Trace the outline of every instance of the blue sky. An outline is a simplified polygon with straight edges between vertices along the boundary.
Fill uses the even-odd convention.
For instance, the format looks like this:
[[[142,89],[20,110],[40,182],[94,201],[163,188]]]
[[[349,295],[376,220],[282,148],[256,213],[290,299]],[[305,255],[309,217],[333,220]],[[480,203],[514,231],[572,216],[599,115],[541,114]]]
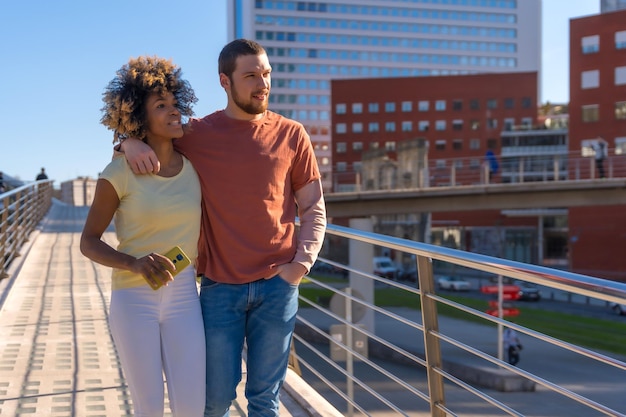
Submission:
[[[0,94],[0,123],[3,127],[0,155],[0,171],[23,180],[32,180],[43,166],[55,184],[81,176],[96,177],[110,160],[112,152],[112,133],[99,123],[102,92],[117,70],[132,57],[147,54],[170,58],[183,69],[184,77],[191,83],[199,99],[194,109],[197,115],[204,115],[224,107],[225,95],[218,82],[217,57],[226,40],[226,0],[179,0],[175,2],[159,0],[110,0],[106,2],[66,0],[23,0],[4,3],[0,15],[0,54],[3,63],[0,67],[0,79],[4,82]],[[542,101],[563,102],[568,101],[569,19],[598,13],[600,0],[543,0]]]

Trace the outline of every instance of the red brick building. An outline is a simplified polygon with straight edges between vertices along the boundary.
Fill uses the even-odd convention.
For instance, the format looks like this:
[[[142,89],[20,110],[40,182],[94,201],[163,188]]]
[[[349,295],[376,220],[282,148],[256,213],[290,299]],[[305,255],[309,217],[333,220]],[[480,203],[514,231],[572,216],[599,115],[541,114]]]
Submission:
[[[608,176],[623,165],[626,157],[626,9],[570,20],[570,121],[569,144],[571,153],[589,157],[591,162],[585,168],[593,171],[594,152],[590,147],[600,135],[608,143],[608,157],[604,164]],[[572,254],[572,271],[623,281],[626,281],[626,258],[623,254],[623,249],[626,245],[626,208],[621,206],[604,206],[593,208],[573,208],[569,210],[570,250]]]
[[[439,185],[450,181],[449,172],[452,164],[457,164],[458,180],[467,183],[480,182],[481,168],[488,150],[499,156],[500,131],[523,125],[530,127],[535,124],[537,116],[537,72],[532,72],[452,76],[433,76],[427,77],[332,80],[331,93],[333,130],[332,134],[333,191],[348,191],[354,189],[355,173],[359,171],[364,152],[376,149],[385,149],[389,154],[389,158],[395,160],[398,143],[415,138],[425,138],[429,143],[428,158],[435,166],[430,175],[430,185]]]
[[[537,72],[401,78],[334,80],[331,86],[332,100],[334,184],[334,191],[353,191],[357,183],[368,189],[370,180],[378,189],[397,185],[384,178],[367,179],[372,173],[365,161],[373,156],[381,164],[381,172],[403,158],[408,142],[427,144],[428,186],[484,183],[487,151],[491,151],[502,162],[503,131],[521,134],[535,125],[537,117]],[[562,232],[562,221],[549,221],[538,230],[538,215],[551,219],[563,218],[562,210],[557,214],[547,211],[529,213],[491,210],[478,212],[460,211],[432,213],[429,226],[430,236],[419,235],[426,230],[423,215],[411,213],[377,219],[376,231],[415,240],[427,239],[436,244],[528,262],[554,266],[566,266],[567,235]],[[388,176],[401,183],[409,170],[404,166],[401,171]],[[489,181],[505,181],[500,168]],[[561,132],[560,143],[566,152],[566,133]],[[559,249],[552,251],[550,242],[557,240]],[[560,229],[554,234],[550,229],[557,223]],[[415,153],[416,164],[420,163],[420,153]],[[539,248],[540,233],[545,246]],[[516,147],[508,145],[508,151]]]

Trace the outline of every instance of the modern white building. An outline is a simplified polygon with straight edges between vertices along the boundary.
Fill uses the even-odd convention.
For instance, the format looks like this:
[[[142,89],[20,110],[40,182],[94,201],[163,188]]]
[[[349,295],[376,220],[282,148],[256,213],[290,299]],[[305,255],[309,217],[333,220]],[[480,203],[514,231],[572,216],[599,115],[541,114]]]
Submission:
[[[256,40],[266,48],[273,68],[270,106],[272,110],[299,121],[307,128],[315,147],[325,189],[331,189],[333,167],[331,155],[331,107],[330,80],[340,78],[405,77],[485,73],[541,71],[541,0],[332,0],[310,1],[282,0],[234,0],[228,2],[228,39],[247,38]]]

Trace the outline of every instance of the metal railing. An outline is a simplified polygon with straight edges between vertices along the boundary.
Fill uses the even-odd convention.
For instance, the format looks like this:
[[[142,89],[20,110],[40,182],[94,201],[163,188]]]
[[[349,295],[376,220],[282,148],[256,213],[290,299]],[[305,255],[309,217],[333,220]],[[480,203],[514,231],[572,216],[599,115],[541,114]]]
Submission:
[[[620,319],[606,307],[612,303],[626,304],[626,284],[392,237],[329,224],[326,239],[350,241],[349,264],[337,262],[325,257],[319,259],[326,272],[318,275],[315,267],[307,284],[301,285],[301,305],[294,337],[298,361],[305,379],[346,415],[428,415],[437,417],[455,415],[474,416],[491,415],[496,408],[507,415],[519,416],[532,414],[532,408],[549,410],[549,404],[559,404],[562,414],[553,411],[543,415],[626,416],[626,402],[619,392],[626,378],[626,349],[617,347],[618,354],[598,352],[538,331],[506,316],[505,281],[514,279],[538,285],[547,299],[579,300],[577,310],[594,309],[606,314],[608,320]],[[484,312],[456,297],[460,294],[440,290],[433,271],[441,266],[456,268],[457,275],[468,276],[475,294],[486,288],[499,295],[495,311]],[[372,251],[380,249],[411,259],[417,273],[416,282],[383,278],[372,273]],[[506,361],[502,346],[502,331],[506,327],[516,330],[526,346],[524,354],[546,352],[543,361],[535,359],[530,367],[512,365]],[[602,393],[584,389],[592,383],[584,378],[585,369],[599,378],[606,377],[607,381],[599,381],[596,389]],[[373,301],[385,296],[414,308],[387,307],[385,302]],[[613,339],[614,330],[604,333],[596,329],[585,329],[596,338]],[[523,403],[509,391],[533,391]],[[463,317],[453,326],[441,312]],[[480,336],[471,334],[471,326],[478,326]],[[571,367],[579,366],[580,375],[572,375]],[[400,363],[408,371],[400,372],[394,363]],[[397,400],[402,396],[411,398],[408,403]],[[484,299],[484,307],[497,301]],[[329,253],[342,252],[333,247]],[[573,326],[569,331],[575,334],[578,330]],[[558,397],[546,400],[547,395]]]
[[[7,269],[15,257],[19,255],[19,251],[23,244],[27,241],[30,234],[47,212],[51,205],[53,190],[53,180],[44,180],[30,183],[0,194],[0,279],[5,278]]]
[[[417,173],[418,178],[414,178],[415,173],[403,171],[403,167],[397,165],[391,170],[384,173],[381,167],[379,180],[364,178],[364,174],[353,171],[333,171],[334,192],[358,190],[363,191],[382,189],[397,189],[451,186],[461,186],[482,185],[490,183],[511,183],[598,179],[599,175],[593,155],[581,156],[579,152],[569,152],[565,153],[544,151],[544,153],[523,155],[499,155],[499,171],[490,178],[489,171],[489,163],[482,157],[440,158],[429,156],[426,167]],[[603,163],[606,178],[626,178],[626,157],[611,150],[609,157],[605,159]]]

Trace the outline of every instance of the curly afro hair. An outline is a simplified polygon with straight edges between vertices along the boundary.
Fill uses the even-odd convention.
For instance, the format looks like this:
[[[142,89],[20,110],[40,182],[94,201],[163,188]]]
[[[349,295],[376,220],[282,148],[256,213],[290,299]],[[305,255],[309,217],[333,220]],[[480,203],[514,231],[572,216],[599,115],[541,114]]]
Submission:
[[[182,72],[172,61],[157,57],[142,56],[130,59],[128,63],[118,70],[114,79],[110,81],[103,94],[104,107],[101,109],[103,113],[101,123],[114,132],[113,144],[129,137],[145,140],[147,128],[146,124],[145,103],[149,95],[155,93],[161,94],[172,93],[177,101],[177,107],[184,119],[193,116],[192,105],[198,101],[189,83],[181,78]]]

